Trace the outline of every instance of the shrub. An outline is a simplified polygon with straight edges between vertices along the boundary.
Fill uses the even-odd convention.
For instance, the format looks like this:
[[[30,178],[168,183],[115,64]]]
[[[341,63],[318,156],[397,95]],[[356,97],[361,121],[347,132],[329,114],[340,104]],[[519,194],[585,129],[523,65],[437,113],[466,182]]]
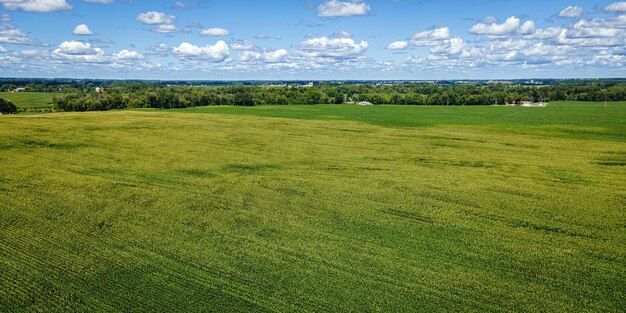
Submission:
[[[11,114],[16,112],[17,110],[16,106],[11,102],[7,100],[0,98],[0,113],[5,114]]]

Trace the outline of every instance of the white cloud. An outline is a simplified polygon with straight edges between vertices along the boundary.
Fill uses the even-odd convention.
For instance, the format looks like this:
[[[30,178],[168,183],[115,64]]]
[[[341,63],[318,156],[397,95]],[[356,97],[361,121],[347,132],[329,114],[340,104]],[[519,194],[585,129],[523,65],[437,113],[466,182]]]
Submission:
[[[189,1],[176,1],[172,4],[171,8],[173,9],[182,10],[190,10],[192,9],[204,7],[205,5],[202,0],[191,0]]]
[[[12,44],[21,45],[35,45],[39,43],[35,40],[31,39],[28,35],[15,26],[11,24],[7,23],[0,23],[0,43]]]
[[[536,29],[536,27],[534,21],[526,21],[519,29],[519,31],[520,33],[525,35],[533,33]]]
[[[138,52],[134,51],[130,51],[126,49],[124,49],[113,55],[115,59],[123,61],[127,61],[142,60],[144,59],[144,56]]]
[[[84,36],[93,35],[93,33],[86,24],[79,24],[81,25],[77,25],[73,31],[72,34],[80,36]]]
[[[94,48],[91,44],[71,40],[73,41],[66,41],[62,43],[52,52],[52,56],[56,59],[67,61],[83,63],[104,63],[109,61],[109,60],[104,51],[100,48]]]
[[[260,61],[266,63],[279,63],[283,62],[285,58],[288,54],[288,51],[284,49],[278,49],[280,50],[259,52],[255,51],[245,51],[239,55],[238,59],[242,62],[253,62]]]
[[[420,47],[430,47],[431,57],[440,58],[456,57],[472,54],[472,47],[466,44],[462,38],[452,36],[448,27],[440,27],[434,29],[415,33],[408,42],[402,41],[394,42],[386,48],[392,50],[404,49],[409,45]]]
[[[620,1],[622,2],[616,2],[609,5],[605,8],[605,11],[610,12],[626,12],[626,2],[624,1]]]
[[[442,28],[437,28],[431,31],[425,31],[417,33],[413,36],[414,41],[415,40],[425,40],[423,39],[432,40],[443,40],[448,39],[451,37],[450,32],[448,27],[440,27]]]
[[[331,35],[330,37],[335,38],[352,38],[353,36],[354,35],[345,31],[339,31],[341,32],[336,32]]]
[[[445,41],[445,43],[431,48],[431,52],[434,54],[445,55],[458,55],[464,52],[465,45],[465,41],[461,38],[456,37]]]
[[[559,14],[560,17],[575,18],[583,16],[584,10],[582,7],[576,6],[568,6],[568,7],[562,10]]]
[[[254,47],[254,45],[250,42],[246,40],[236,40],[231,42],[231,47],[234,50],[252,50]]]
[[[136,18],[136,20],[144,24],[148,25],[152,25],[156,26],[152,28],[152,31],[160,33],[171,33],[179,31],[174,24],[177,18],[173,15],[168,15],[162,12],[154,11],[148,11],[150,12],[140,13]]]
[[[287,55],[288,54],[287,50],[283,49],[280,49],[275,51],[265,52],[262,59],[266,62],[271,63],[277,63],[283,61],[283,60]]]
[[[154,32],[163,33],[168,33],[177,32],[177,28],[175,25],[171,24],[162,24],[164,25],[159,25],[154,28],[153,29]]]
[[[323,58],[330,58],[339,59],[352,58],[360,56],[369,48],[369,44],[365,41],[356,42],[351,38],[333,38],[322,37],[318,38],[313,38],[302,42],[299,48],[299,52],[304,56],[308,57]]]
[[[484,35],[499,36],[512,34],[518,31],[520,24],[520,19],[514,16],[507,19],[504,23],[500,24],[496,22],[487,23],[483,22],[477,24],[471,27],[469,31],[471,34],[480,35]]]
[[[148,25],[171,24],[175,24],[176,17],[172,15],[166,15],[165,13],[156,11],[149,11],[151,12],[140,13],[136,18],[136,20]]]
[[[408,46],[408,42],[406,41],[395,41],[387,46],[386,49],[391,50],[402,50],[407,48]]]
[[[21,54],[25,56],[29,56],[31,57],[36,56],[43,53],[42,52],[43,50],[28,49],[20,51]]]
[[[168,45],[163,43],[160,43],[156,45],[151,49],[158,53],[163,53],[169,51],[169,49]]]
[[[493,17],[489,17],[472,27],[469,33],[488,36],[470,44],[457,37],[436,41],[428,31],[416,34],[409,43],[418,46],[432,46],[428,55],[410,56],[403,65],[411,69],[416,68],[441,71],[460,71],[476,68],[511,70],[519,69],[547,70],[587,67],[603,67],[617,69],[624,66],[626,59],[626,15],[619,15],[606,19],[597,18],[591,19],[582,18],[583,11],[577,20],[568,25],[538,29],[533,21],[522,22],[518,19],[513,17],[501,24]]]
[[[371,7],[367,3],[358,1],[346,2],[339,1],[335,0],[330,0],[324,3],[323,3],[318,6],[318,17],[338,17],[357,16],[361,16],[368,15],[371,11]]]
[[[571,29],[567,33],[568,37],[573,38],[614,38],[623,33],[622,29],[615,28],[610,25],[606,20],[596,19],[590,20],[582,19],[573,25]]]
[[[598,66],[613,68],[621,68],[626,66],[626,55],[613,55],[603,52],[596,55],[594,55],[592,59],[586,62],[587,65]]]
[[[17,11],[18,10],[29,12],[52,12],[72,9],[71,5],[70,5],[64,0],[0,0],[0,2],[4,9]]]
[[[230,55],[230,50],[228,46],[224,41],[220,40],[214,45],[207,45],[203,47],[193,45],[193,44],[186,42],[181,43],[178,47],[173,47],[173,54],[177,56],[182,59],[197,59],[206,60],[212,62],[222,62]]]
[[[80,0],[83,2],[93,3],[102,4],[109,4],[115,2],[115,0]]]
[[[97,54],[97,51],[88,43],[84,43],[79,41],[75,41],[66,41],[60,44],[55,51],[60,53],[67,54],[75,55],[88,54]]]
[[[201,35],[206,36],[215,37],[228,36],[230,35],[230,31],[228,29],[222,28],[208,28],[210,29],[205,29],[201,31]]]
[[[542,29],[537,29],[533,34],[529,34],[527,37],[530,39],[548,39],[555,38],[561,34],[564,30],[562,27],[548,27],[550,28]]]
[[[417,46],[428,46],[435,45],[442,41],[450,39],[451,37],[450,31],[448,27],[440,27],[442,28],[437,28],[429,31],[425,31],[419,32],[413,35],[411,39],[411,44]]]
[[[46,50],[22,50],[22,55],[27,56],[32,60],[37,60],[37,62],[62,62],[68,66],[75,64],[95,64],[117,69],[132,70],[138,70],[155,67],[154,65],[145,61],[145,57],[140,52],[125,49],[113,54],[108,54],[103,50],[88,43],[73,40],[63,42],[55,49],[51,53]]]

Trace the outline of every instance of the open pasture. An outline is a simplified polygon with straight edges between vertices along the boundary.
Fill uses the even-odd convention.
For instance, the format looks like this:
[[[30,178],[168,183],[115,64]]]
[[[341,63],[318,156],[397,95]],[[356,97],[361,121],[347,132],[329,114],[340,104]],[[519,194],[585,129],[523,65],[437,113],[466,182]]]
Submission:
[[[57,93],[35,92],[0,92],[0,98],[11,101],[17,107],[19,112],[43,112],[50,111],[53,106],[53,98],[63,94]]]
[[[626,103],[553,103],[545,108],[475,107],[318,106],[212,107],[167,111],[148,110],[8,116],[0,116],[0,311],[331,311],[622,311],[626,298]]]

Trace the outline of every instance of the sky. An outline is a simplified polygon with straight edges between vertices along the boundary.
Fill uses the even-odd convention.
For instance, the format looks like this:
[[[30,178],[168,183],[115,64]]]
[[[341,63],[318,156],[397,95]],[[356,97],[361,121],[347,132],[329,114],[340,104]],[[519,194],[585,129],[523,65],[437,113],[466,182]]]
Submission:
[[[347,79],[400,80],[571,78],[626,77],[626,1],[558,0],[298,0],[174,0],[166,1],[144,0],[0,0],[0,77],[125,79],[240,80],[343,80]]]

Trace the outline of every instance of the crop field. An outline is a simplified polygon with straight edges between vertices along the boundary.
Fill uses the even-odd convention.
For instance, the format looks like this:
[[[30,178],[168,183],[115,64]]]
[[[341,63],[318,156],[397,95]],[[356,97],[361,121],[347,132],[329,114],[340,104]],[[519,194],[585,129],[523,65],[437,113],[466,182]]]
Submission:
[[[210,107],[165,111],[151,110],[0,116],[0,312],[104,311],[132,312],[143,311],[389,311],[393,312],[436,311],[539,311],[622,312],[626,295],[626,103],[591,103],[559,102],[544,108],[494,107],[304,106]]]
[[[43,111],[47,111],[51,109],[53,105],[53,98],[62,94],[57,93],[33,92],[0,92],[0,98],[8,100],[15,104],[19,111],[26,112]]]

